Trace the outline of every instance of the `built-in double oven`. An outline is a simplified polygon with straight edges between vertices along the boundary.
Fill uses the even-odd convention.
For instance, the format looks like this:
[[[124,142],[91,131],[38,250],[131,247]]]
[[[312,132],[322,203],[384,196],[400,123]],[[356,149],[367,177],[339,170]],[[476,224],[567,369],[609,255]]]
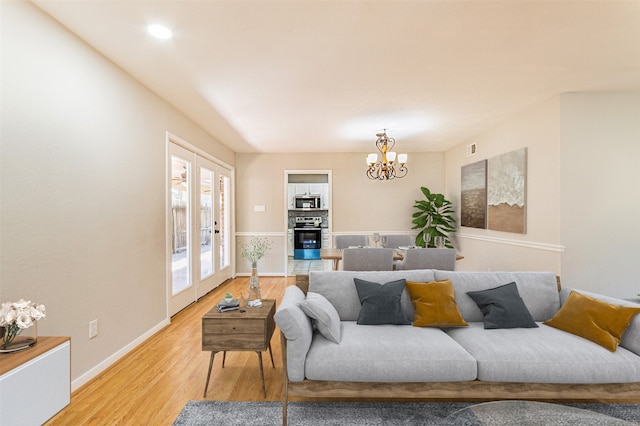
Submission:
[[[321,227],[322,219],[321,217],[295,217],[294,238],[294,259],[320,259],[320,250],[322,242],[322,231]]]

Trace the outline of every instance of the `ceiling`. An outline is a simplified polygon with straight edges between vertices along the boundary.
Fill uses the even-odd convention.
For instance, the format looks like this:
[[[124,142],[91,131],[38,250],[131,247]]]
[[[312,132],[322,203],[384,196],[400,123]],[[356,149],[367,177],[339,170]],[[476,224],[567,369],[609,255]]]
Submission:
[[[640,1],[416,1],[228,0],[194,1],[34,0],[34,3],[236,152],[372,152],[376,133],[385,128],[400,152],[441,151],[459,144],[507,120],[532,105],[565,92],[640,90]],[[162,23],[174,30],[175,38],[167,41],[153,39],[146,31],[147,24]]]

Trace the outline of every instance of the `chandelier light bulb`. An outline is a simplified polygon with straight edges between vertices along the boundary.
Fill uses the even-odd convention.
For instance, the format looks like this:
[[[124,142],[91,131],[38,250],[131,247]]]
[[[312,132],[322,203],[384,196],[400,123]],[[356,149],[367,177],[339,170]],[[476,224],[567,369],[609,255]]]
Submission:
[[[391,151],[393,152],[387,152],[387,158],[390,163],[393,163],[395,161],[396,157],[396,152]]]
[[[407,162],[408,156],[406,153],[401,153],[403,154],[398,154],[397,158],[399,163],[404,164]]]
[[[377,161],[377,154],[373,153],[372,153],[367,156],[367,164],[370,165],[375,164]]]

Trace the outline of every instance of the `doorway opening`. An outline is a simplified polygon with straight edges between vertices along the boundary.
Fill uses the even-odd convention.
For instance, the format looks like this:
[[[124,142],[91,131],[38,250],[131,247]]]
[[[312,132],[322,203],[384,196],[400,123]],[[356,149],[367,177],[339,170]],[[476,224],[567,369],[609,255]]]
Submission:
[[[287,262],[285,266],[288,275],[307,274],[311,270],[331,270],[331,262],[321,260],[320,255],[321,249],[331,247],[332,212],[332,170],[285,170],[285,198],[286,202],[284,224],[287,235],[286,253],[285,258]]]

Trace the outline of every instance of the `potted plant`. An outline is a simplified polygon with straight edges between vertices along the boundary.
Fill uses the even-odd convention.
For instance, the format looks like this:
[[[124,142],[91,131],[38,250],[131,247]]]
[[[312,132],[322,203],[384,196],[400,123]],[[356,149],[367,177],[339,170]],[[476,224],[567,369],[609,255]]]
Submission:
[[[455,231],[455,224],[454,211],[452,203],[446,199],[443,194],[433,193],[426,187],[421,187],[421,190],[425,197],[425,200],[416,200],[414,206],[418,210],[412,214],[413,229],[419,229],[421,230],[416,237],[416,245],[422,247],[433,246],[435,237],[440,236],[444,238],[446,248],[453,248],[447,234]]]

